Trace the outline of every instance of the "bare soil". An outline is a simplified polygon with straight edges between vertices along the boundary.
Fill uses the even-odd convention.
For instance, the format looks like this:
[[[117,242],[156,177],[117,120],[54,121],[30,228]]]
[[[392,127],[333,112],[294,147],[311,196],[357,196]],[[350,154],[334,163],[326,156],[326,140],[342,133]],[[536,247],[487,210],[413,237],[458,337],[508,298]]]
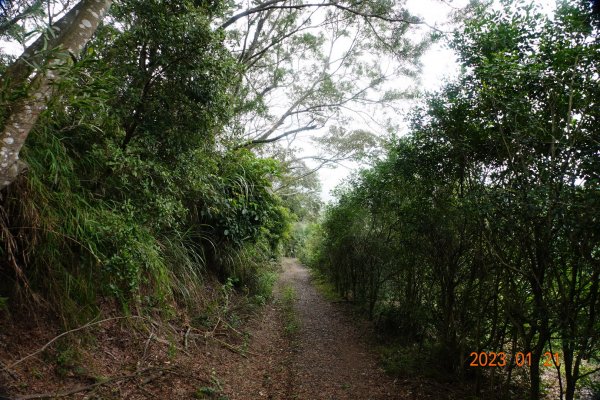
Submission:
[[[301,399],[306,400],[360,400],[403,399],[397,384],[378,367],[377,359],[369,345],[363,339],[368,328],[357,325],[343,309],[343,305],[331,303],[319,294],[311,283],[308,270],[292,259],[284,259],[282,273],[275,289],[275,302],[267,306],[261,318],[253,321],[251,347],[255,354],[233,365],[229,362],[220,363],[219,373],[223,380],[226,395],[232,400],[270,399],[285,400]],[[281,308],[283,290],[290,286],[296,294],[295,310],[300,323],[300,329],[291,336],[286,334]]]
[[[309,272],[294,260],[288,259],[283,261],[284,270],[279,284],[292,286],[297,294],[296,311],[300,321],[300,327],[297,337],[297,348],[291,360],[293,373],[293,398],[306,399],[341,400],[345,399],[362,400],[397,399],[405,398],[397,384],[379,368],[377,359],[369,345],[365,340],[369,331],[368,327],[354,321],[342,304],[333,303],[324,299],[311,283]]]
[[[368,323],[358,321],[350,315],[347,305],[328,301],[312,285],[309,272],[294,259],[284,259],[282,272],[275,289],[274,300],[246,316],[244,324],[236,328],[221,322],[204,330],[193,328],[184,317],[161,323],[147,322],[134,329],[118,317],[86,329],[88,338],[76,339],[78,351],[70,355],[70,347],[60,348],[57,341],[38,354],[16,365],[16,361],[38,350],[61,332],[52,321],[0,319],[0,398],[17,399],[48,398],[89,399],[201,399],[239,400],[273,399],[288,400],[355,400],[456,398],[434,384],[417,380],[396,380],[386,375],[379,366],[376,353],[368,340],[372,332]],[[286,318],[283,311],[282,296],[288,286],[296,293],[294,311],[301,327],[291,335],[285,330]],[[7,370],[2,366],[12,366]]]

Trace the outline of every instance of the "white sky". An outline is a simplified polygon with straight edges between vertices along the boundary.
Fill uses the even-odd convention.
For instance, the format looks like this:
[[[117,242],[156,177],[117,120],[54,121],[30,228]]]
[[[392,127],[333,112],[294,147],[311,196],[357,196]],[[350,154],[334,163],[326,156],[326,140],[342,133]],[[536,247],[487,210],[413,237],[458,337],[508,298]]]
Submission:
[[[445,80],[454,78],[458,76],[459,70],[455,55],[445,44],[443,40],[430,47],[421,59],[422,63],[421,77],[419,86],[422,91],[433,91],[439,88]],[[428,25],[439,27],[444,30],[451,30],[441,27],[448,19],[448,14],[455,10],[451,7],[462,7],[468,4],[468,0],[448,0],[444,2],[440,0],[407,0],[407,7],[412,13],[424,19]],[[318,174],[322,185],[321,199],[327,202],[333,199],[331,191],[354,171],[360,167],[356,163],[345,163],[345,167],[321,169]],[[404,127],[404,115],[397,115],[394,121]],[[406,133],[406,127],[403,132],[398,132],[402,134]],[[411,104],[407,104],[407,112]]]
[[[434,45],[421,58],[422,64],[420,88],[423,92],[434,91],[440,88],[444,82],[458,77],[460,69],[456,59],[456,54],[450,50],[443,39]],[[450,26],[442,27],[448,20],[448,15],[457,8],[462,8],[468,4],[468,0],[407,0],[407,9],[412,13],[424,19],[429,25],[438,27],[445,31],[451,31]],[[323,169],[319,171],[319,176],[322,186],[321,198],[326,202],[333,200],[332,190],[353,172],[358,169],[359,165],[351,163],[345,163],[347,168],[339,167],[332,169]],[[537,2],[542,8],[545,13],[551,13],[555,7],[555,0],[538,0]],[[405,127],[397,134],[406,134],[407,130],[403,115],[398,115],[396,122]]]

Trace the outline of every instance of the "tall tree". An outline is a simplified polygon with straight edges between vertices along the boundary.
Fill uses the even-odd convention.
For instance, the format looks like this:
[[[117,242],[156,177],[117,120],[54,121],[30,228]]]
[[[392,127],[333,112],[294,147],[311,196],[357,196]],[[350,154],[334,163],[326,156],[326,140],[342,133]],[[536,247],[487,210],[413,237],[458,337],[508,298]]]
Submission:
[[[220,26],[228,33],[229,42],[243,69],[237,91],[240,102],[233,131],[235,137],[248,147],[263,146],[270,143],[282,143],[286,146],[301,134],[310,141],[309,132],[321,137],[331,134],[329,127],[366,126],[362,118],[378,128],[384,122],[373,115],[379,108],[393,106],[397,100],[411,96],[411,91],[392,86],[395,78],[416,77],[419,57],[433,38],[433,30],[417,33],[425,25],[422,20],[410,14],[403,1],[383,3],[375,1],[352,2],[272,0],[261,2],[248,2],[244,9],[227,14]],[[325,158],[315,154],[319,163]],[[315,148],[321,148],[320,143],[314,142]],[[332,165],[337,157],[330,157]],[[288,162],[293,159],[288,153]]]
[[[54,93],[55,86],[61,79],[65,67],[72,58],[76,58],[91,38],[111,4],[113,0],[82,0],[60,19],[49,27],[47,34],[43,34],[32,44],[25,51],[5,72],[1,78],[2,89],[11,95],[18,89],[19,93],[7,106],[8,112],[2,123],[0,150],[0,189],[9,186],[27,166],[19,159],[19,154],[31,130]]]

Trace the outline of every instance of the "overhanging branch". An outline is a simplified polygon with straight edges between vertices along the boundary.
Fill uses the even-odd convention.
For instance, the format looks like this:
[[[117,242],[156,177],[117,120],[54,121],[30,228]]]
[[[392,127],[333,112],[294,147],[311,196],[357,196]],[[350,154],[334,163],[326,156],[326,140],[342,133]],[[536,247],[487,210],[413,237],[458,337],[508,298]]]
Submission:
[[[231,17],[219,26],[219,28],[224,29],[228,27],[240,19],[252,14],[275,9],[296,9],[298,10],[313,7],[333,7],[361,17],[377,19],[392,23],[424,24],[424,22],[417,20],[411,20],[401,17],[394,17],[381,14],[363,12],[340,4],[336,2],[310,3],[293,5],[278,5],[286,0],[270,0],[256,7],[246,10]]]
[[[244,147],[250,147],[261,144],[265,144],[274,142],[288,136],[301,132],[309,130],[313,130],[319,128],[319,125],[310,125],[288,131],[287,131],[279,135],[272,138],[264,139],[258,139],[249,141],[237,147],[239,148]]]

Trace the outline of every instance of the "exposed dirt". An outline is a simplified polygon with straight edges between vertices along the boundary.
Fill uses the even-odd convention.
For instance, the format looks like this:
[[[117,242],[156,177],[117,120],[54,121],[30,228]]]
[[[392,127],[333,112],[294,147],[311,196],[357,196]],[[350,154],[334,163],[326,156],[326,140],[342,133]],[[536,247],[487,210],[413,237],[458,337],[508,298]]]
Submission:
[[[257,355],[251,355],[236,365],[225,359],[217,368],[224,384],[224,392],[232,400],[270,399],[287,400],[299,399],[306,400],[340,400],[345,399],[360,400],[403,399],[396,384],[378,368],[376,358],[363,337],[367,329],[352,321],[341,305],[333,304],[322,297],[311,284],[308,271],[292,259],[283,259],[283,270],[275,290],[275,303],[266,307],[262,317],[253,322],[251,348]],[[295,308],[301,328],[291,337],[285,333],[283,317],[281,313],[282,293],[287,286],[293,288],[297,297]]]
[[[248,321],[247,330],[248,334],[247,343],[249,350],[245,357],[241,357],[237,354],[230,352],[218,352],[213,358],[213,367],[223,389],[223,393],[228,400],[282,399],[292,399],[292,361],[293,356],[290,338],[285,335],[282,316],[279,303],[279,283],[275,289],[275,301],[268,303],[258,315]]]
[[[297,350],[292,358],[293,372],[293,398],[302,399],[351,399],[355,400],[380,399],[402,399],[401,390],[378,366],[377,360],[365,339],[368,328],[350,319],[349,314],[342,309],[343,305],[329,302],[319,294],[311,283],[309,272],[292,259],[286,259],[283,264],[285,268],[279,284],[293,287],[297,295],[296,310],[301,323],[297,338]]]
[[[42,352],[11,368],[10,374],[0,368],[0,396],[16,399],[20,396],[39,393],[62,393],[82,387],[87,389],[61,398],[74,399],[194,399],[253,400],[258,399],[301,400],[358,400],[451,398],[442,388],[423,382],[436,395],[430,396],[418,388],[424,386],[415,379],[396,381],[385,374],[378,366],[377,357],[367,339],[371,334],[368,324],[352,318],[346,305],[326,301],[311,284],[308,271],[292,259],[283,259],[283,270],[275,289],[275,300],[247,316],[244,324],[235,328],[224,322],[203,330],[192,328],[184,317],[161,324],[147,322],[134,329],[119,318],[87,328],[93,340],[80,343],[81,350],[74,354],[54,344]],[[0,321],[0,362],[9,366],[24,356],[37,350],[59,333],[51,323],[20,321],[9,326]],[[295,312],[301,327],[291,335],[286,332],[282,298],[286,287],[292,287],[296,294]]]

